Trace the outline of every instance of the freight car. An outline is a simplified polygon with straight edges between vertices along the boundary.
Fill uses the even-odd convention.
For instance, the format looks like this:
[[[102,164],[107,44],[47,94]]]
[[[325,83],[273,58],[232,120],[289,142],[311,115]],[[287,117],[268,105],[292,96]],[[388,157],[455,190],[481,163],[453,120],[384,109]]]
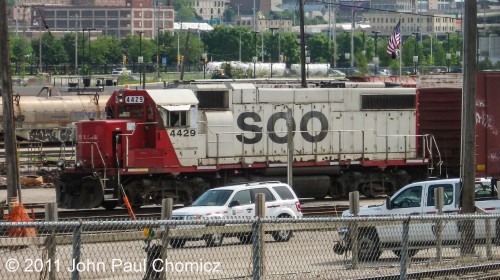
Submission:
[[[461,133],[462,105],[462,88],[418,88],[418,105],[419,133],[434,135],[439,146],[442,163],[441,169],[442,177],[451,178],[460,176]],[[500,96],[497,91],[500,86],[500,71],[492,72],[479,72],[477,76],[476,101],[476,176],[500,178],[500,114],[497,106],[500,102]]]
[[[206,189],[218,185],[246,181],[269,180],[286,180],[287,160],[287,122],[293,132],[293,187],[300,197],[346,196],[349,191],[358,190],[365,196],[374,196],[393,192],[411,181],[427,178],[432,170],[430,161],[433,141],[431,135],[416,135],[416,88],[259,88],[252,84],[237,83],[226,86],[200,85],[197,89],[121,90],[114,92],[106,104],[106,119],[79,121],[77,127],[76,158],[72,163],[59,162],[60,173],[55,180],[57,202],[61,208],[90,208],[102,206],[112,208],[122,203],[122,194],[126,193],[134,207],[159,202],[166,197],[172,197],[176,203],[189,203]]]
[[[58,96],[50,96],[44,97],[15,95],[13,103],[15,130],[15,134],[18,140],[25,141],[48,142],[54,143],[59,142],[69,142],[74,141],[74,123],[83,119],[100,119],[104,117],[104,106],[99,105],[99,95]],[[3,122],[2,106],[0,106],[0,122]],[[0,128],[0,137],[3,141],[3,125]]]

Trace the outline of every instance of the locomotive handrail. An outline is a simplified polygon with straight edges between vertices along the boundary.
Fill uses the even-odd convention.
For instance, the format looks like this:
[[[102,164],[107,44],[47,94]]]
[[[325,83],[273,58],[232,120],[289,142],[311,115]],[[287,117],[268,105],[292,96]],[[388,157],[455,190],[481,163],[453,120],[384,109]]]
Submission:
[[[374,129],[368,129],[362,130],[350,129],[340,130],[334,129],[336,130],[317,130],[313,131],[303,130],[294,130],[293,133],[316,133],[327,132],[331,134],[331,137],[335,137],[335,133],[338,133],[338,151],[330,150],[329,154],[336,153],[339,160],[341,159],[342,151],[342,138],[343,133],[349,133],[356,132],[361,134],[360,140],[361,142],[361,146],[359,152],[362,161],[364,161],[366,153],[366,132],[374,132]],[[220,146],[225,144],[220,142],[221,135],[237,135],[243,138],[246,135],[256,135],[260,134],[267,135],[271,133],[288,133],[284,130],[268,131],[251,132],[253,131],[235,132],[215,132],[209,130],[207,125],[206,133],[215,136],[215,141],[207,142],[215,144],[215,155],[216,165],[219,165],[220,150]],[[404,151],[403,151],[405,160],[409,160],[409,153],[416,151],[412,150],[408,150],[409,137],[421,137],[425,138],[429,135],[410,134],[402,135],[391,134],[381,135],[375,134],[374,137],[383,137],[386,139],[385,160],[389,160],[389,154],[396,153],[401,153],[398,151],[392,152],[388,149],[389,145],[389,138],[394,137],[404,137]],[[271,157],[280,155],[273,155],[268,152],[271,148],[270,143],[268,140],[263,144],[266,150],[265,157],[266,164],[269,164]],[[242,165],[244,162],[245,152],[245,143],[241,141],[241,152],[240,156]],[[314,152],[313,156],[317,159],[319,155],[318,146],[322,143],[316,142],[313,143]],[[428,145],[428,140],[424,138],[425,145]],[[207,156],[210,154],[208,146],[207,147]],[[431,152],[425,147],[425,151]],[[265,137],[266,140],[269,137]],[[424,155],[428,153],[423,153]]]
[[[76,144],[90,144],[91,146],[91,157],[92,169],[95,169],[94,162],[94,145],[95,145],[100,158],[104,167],[104,179],[106,180],[107,177],[106,176],[107,167],[100,149],[99,148],[98,144],[95,142],[79,142]]]

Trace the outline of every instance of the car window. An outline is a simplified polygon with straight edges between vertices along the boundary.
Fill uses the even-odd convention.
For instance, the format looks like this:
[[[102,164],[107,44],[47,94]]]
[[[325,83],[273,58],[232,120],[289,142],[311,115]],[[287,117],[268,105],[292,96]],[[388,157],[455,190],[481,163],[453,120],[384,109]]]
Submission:
[[[419,207],[421,206],[422,194],[422,186],[413,186],[403,191],[396,196],[391,202],[393,208],[402,208]]]
[[[244,205],[251,204],[251,195],[249,190],[244,190],[237,192],[234,196],[231,201],[239,201],[240,205]]]
[[[231,195],[233,191],[231,190],[218,190],[212,189],[214,190],[208,190],[192,203],[192,206],[221,206],[225,204]]]
[[[276,200],[272,193],[266,188],[257,188],[252,190],[252,199],[255,200],[255,196],[259,193],[263,193],[265,196],[265,201],[267,202],[271,201],[275,201]]]
[[[284,186],[276,186],[272,188],[276,191],[276,193],[282,198],[280,199],[287,200],[292,200],[296,198],[294,196],[288,187]]]
[[[443,194],[444,200],[443,198],[444,205],[448,205],[452,204],[453,200],[453,185],[449,184],[435,184],[437,185],[432,185],[429,187],[429,191],[427,197],[427,206],[433,206],[435,205],[435,201],[434,190],[440,187],[443,187]]]

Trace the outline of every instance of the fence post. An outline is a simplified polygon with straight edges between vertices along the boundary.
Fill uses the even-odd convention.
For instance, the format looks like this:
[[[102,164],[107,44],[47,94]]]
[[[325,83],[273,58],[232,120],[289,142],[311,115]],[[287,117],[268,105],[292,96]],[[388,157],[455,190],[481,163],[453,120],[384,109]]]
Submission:
[[[352,232],[351,236],[351,240],[352,246],[351,245],[352,255],[352,267],[353,269],[357,269],[359,262],[358,236],[359,234],[358,224],[359,223],[355,222],[351,225],[351,227],[350,231]],[[359,213],[359,191],[349,192],[349,206],[350,212],[353,216],[357,217]]]
[[[263,263],[264,253],[264,227],[261,220],[265,215],[265,197],[263,193],[258,193],[256,196],[255,210],[256,218],[257,218],[252,227],[252,253],[253,265],[252,280],[260,280],[262,275],[264,275],[264,267]]]
[[[400,276],[400,280],[406,280],[407,278],[407,264],[408,260],[409,234],[410,217],[407,217],[409,218],[403,220],[402,244],[402,247],[400,259],[400,269],[401,267]]]
[[[50,233],[46,240],[48,254],[49,268],[49,280],[56,280],[56,257],[55,259],[56,251],[55,228],[51,228]],[[50,202],[45,204],[45,221],[57,221],[58,217],[57,206],[55,202]]]
[[[172,218],[173,204],[173,198],[164,198],[162,201],[161,216],[161,220],[171,220]],[[165,262],[167,257],[167,249],[169,241],[169,226],[166,226],[161,236],[161,241],[162,245],[161,250],[161,257],[164,262]],[[163,263],[163,268],[161,271],[160,279],[166,279],[166,267],[165,263]]]
[[[436,248],[437,260],[439,263],[442,259],[442,240],[443,222],[442,218],[439,218],[436,222]],[[435,207],[437,210],[438,215],[442,215],[443,213],[444,201],[444,191],[443,187],[439,187],[434,189],[434,199]]]
[[[82,222],[80,219],[80,224],[74,229],[73,234],[73,243],[72,247],[73,251],[72,258],[72,263],[78,264],[80,262],[81,242],[82,226]],[[79,280],[79,270],[77,269],[73,269],[71,279],[74,280]]]

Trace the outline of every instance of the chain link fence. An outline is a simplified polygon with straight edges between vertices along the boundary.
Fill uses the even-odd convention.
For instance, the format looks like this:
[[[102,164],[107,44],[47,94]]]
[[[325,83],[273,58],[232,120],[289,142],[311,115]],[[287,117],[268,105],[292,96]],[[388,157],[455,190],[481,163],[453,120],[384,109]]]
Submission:
[[[500,214],[483,214],[479,215],[437,215],[390,217],[311,218],[292,219],[262,218],[208,220],[147,220],[127,221],[123,220],[36,222],[22,223],[0,222],[0,279],[196,279],[402,279],[423,278],[446,279],[464,275],[472,279],[500,276],[500,221]]]

